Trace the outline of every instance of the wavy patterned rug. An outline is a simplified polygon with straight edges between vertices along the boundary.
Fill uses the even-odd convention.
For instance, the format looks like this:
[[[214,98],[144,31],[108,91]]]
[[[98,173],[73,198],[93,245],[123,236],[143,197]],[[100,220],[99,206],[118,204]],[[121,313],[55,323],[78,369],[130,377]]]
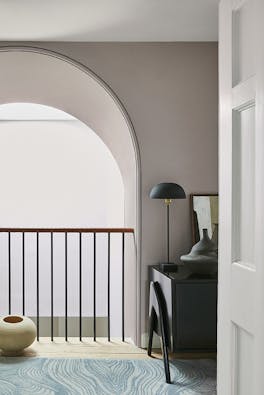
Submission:
[[[171,376],[174,384],[169,385],[165,383],[163,365],[161,360],[144,360],[74,359],[28,358],[2,358],[0,360],[0,395],[51,395],[55,394],[64,395],[159,395],[167,394],[184,395],[204,394],[211,395],[216,394],[216,363],[211,360],[178,360],[171,363]]]

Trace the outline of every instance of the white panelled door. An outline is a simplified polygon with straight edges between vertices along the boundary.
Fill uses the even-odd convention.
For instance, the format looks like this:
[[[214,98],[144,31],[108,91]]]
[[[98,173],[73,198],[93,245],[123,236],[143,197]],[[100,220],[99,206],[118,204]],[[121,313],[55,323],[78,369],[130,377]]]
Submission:
[[[219,286],[218,309],[218,395],[264,395],[264,0],[220,0],[219,47],[219,87],[220,91],[219,124],[220,128],[219,147],[220,163],[219,167],[220,223],[219,248]]]

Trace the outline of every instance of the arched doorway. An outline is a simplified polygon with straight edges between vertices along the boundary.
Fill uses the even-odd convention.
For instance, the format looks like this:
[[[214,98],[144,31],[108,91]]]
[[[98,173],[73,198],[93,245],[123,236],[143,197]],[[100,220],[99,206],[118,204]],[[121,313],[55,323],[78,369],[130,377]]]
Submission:
[[[18,102],[36,103],[54,107],[62,110],[72,115],[93,129],[108,147],[118,164],[124,181],[125,205],[125,226],[134,228],[136,237],[136,268],[128,262],[126,294],[130,297],[127,301],[127,325],[133,339],[138,345],[140,341],[140,280],[141,232],[141,193],[140,158],[137,140],[131,121],[124,107],[111,89],[89,69],[67,57],[54,52],[28,47],[0,47],[1,72],[0,79],[1,88],[0,95],[0,104]]]

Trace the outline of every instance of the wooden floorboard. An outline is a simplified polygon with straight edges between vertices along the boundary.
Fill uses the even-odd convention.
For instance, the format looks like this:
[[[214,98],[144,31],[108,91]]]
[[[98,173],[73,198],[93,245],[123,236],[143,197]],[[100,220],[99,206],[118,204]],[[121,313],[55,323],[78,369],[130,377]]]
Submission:
[[[81,343],[78,338],[69,338],[67,343],[63,338],[55,338],[52,343],[49,338],[40,338],[39,342],[35,341],[30,347],[24,350],[22,356],[33,357],[69,358],[108,358],[131,359],[149,358],[146,353],[146,351],[137,347],[127,338],[125,343],[118,339],[112,339],[110,343],[106,338],[98,338],[95,343],[92,338],[84,338]]]
[[[21,356],[30,357],[64,358],[91,358],[95,359],[100,358],[127,359],[149,359],[146,350],[141,348],[136,347],[130,339],[128,339],[124,342],[116,338],[111,339],[111,342],[108,342],[107,338],[98,338],[95,343],[92,338],[84,338],[81,343],[78,338],[69,338],[67,343],[63,338],[55,338],[52,343],[49,338],[40,338],[39,342],[35,341],[31,346],[24,350]],[[212,358],[216,357],[216,353],[179,353],[170,355],[170,359],[191,359]],[[152,354],[152,358],[162,359],[161,350],[155,349]]]

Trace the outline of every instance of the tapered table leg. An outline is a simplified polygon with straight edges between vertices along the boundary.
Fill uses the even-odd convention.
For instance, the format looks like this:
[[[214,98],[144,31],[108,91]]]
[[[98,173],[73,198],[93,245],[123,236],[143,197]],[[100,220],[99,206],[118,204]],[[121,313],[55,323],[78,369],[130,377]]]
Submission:
[[[154,329],[157,317],[155,311],[153,307],[152,306],[151,313],[149,319],[149,336],[148,347],[147,352],[150,357],[151,355],[152,349],[153,337]]]

